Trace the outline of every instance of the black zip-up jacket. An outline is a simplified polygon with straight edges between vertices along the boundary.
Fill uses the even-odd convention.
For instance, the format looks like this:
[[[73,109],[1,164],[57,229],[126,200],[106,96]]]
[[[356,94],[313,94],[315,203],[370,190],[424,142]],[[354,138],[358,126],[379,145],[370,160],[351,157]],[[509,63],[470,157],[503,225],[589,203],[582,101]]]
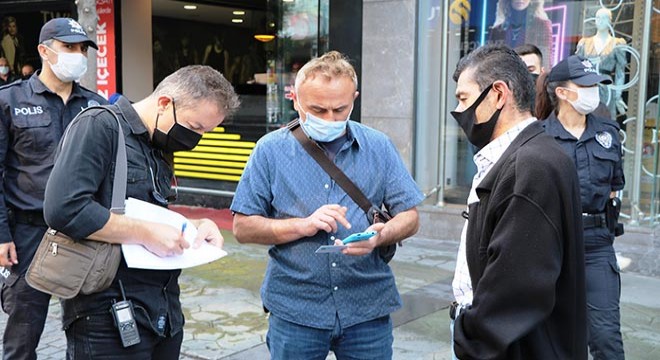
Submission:
[[[455,322],[454,348],[458,359],[536,359],[587,359],[585,286],[581,210],[578,181],[573,163],[551,136],[545,134],[540,122],[534,122],[520,133],[476,189],[480,201],[470,205],[466,245],[466,253],[474,294],[473,306],[461,313]]]

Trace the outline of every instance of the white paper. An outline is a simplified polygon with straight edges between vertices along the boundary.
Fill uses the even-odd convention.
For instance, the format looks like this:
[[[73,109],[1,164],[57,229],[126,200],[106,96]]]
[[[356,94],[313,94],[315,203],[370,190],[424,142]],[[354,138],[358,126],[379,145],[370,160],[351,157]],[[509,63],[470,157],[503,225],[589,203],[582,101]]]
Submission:
[[[125,215],[132,218],[159,223],[181,228],[184,223],[187,223],[184,233],[184,237],[191,247],[184,250],[183,254],[166,257],[160,257],[151,252],[141,245],[135,244],[122,244],[122,251],[127,264],[129,268],[133,268],[166,270],[188,268],[208,263],[224,257],[228,254],[222,249],[205,242],[198,248],[194,249],[192,245],[197,235],[197,229],[190,221],[180,214],[162,207],[147,202],[132,198],[128,198],[125,203]]]

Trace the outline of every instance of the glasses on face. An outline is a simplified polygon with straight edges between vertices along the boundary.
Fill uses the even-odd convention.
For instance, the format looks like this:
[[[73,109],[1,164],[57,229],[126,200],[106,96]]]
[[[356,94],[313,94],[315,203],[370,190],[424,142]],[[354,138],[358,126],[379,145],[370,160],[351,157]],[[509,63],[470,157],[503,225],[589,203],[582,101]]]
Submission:
[[[158,167],[156,170],[156,176],[154,176],[153,168],[149,167],[152,183],[152,189],[151,193],[152,197],[159,205],[163,206],[167,206],[171,202],[175,201],[178,196],[178,185],[177,181],[176,176],[173,175],[174,187],[174,194],[166,197],[161,194],[157,185],[156,178],[158,174]]]

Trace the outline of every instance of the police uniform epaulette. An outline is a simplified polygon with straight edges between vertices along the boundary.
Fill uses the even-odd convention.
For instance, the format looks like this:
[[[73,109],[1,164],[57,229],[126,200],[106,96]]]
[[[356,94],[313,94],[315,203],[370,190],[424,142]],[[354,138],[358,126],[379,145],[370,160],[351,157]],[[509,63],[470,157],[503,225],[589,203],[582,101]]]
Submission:
[[[98,95],[97,93],[84,87],[80,85],[79,84],[79,89],[83,92],[85,92],[93,94]]]
[[[14,86],[19,86],[23,81],[23,79],[19,79],[15,81],[4,85],[0,86],[0,90]]]
[[[617,121],[608,118],[592,115],[595,120],[599,122],[598,123],[605,125],[614,127],[618,132],[620,130],[620,126]]]

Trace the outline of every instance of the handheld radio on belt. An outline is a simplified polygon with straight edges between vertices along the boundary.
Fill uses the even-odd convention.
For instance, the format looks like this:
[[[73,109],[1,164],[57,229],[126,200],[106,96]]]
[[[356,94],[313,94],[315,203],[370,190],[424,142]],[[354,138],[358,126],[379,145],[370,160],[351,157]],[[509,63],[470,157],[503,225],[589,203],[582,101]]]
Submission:
[[[125,348],[140,343],[140,337],[138,331],[137,324],[135,320],[133,306],[131,301],[126,300],[124,289],[120,279],[119,282],[123,300],[118,302],[114,302],[110,310],[112,314],[121,338],[122,344]]]

